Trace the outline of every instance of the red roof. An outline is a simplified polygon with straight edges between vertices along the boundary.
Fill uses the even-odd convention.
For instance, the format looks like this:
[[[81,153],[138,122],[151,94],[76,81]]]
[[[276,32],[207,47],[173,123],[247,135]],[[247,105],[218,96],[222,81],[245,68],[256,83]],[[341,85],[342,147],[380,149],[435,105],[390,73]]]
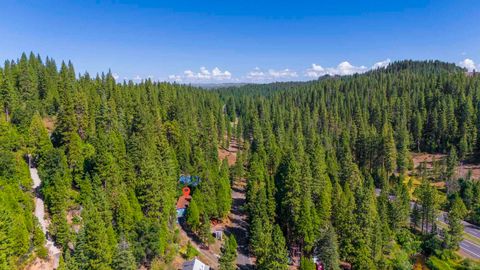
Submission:
[[[183,209],[187,207],[188,206],[190,199],[191,201],[191,196],[187,196],[181,195],[183,196],[180,196],[178,200],[176,205],[176,209]]]

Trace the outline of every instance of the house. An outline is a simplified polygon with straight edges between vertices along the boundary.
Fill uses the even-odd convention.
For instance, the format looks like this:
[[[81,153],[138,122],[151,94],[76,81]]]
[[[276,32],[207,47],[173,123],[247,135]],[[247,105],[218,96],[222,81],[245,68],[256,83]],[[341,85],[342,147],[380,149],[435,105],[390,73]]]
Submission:
[[[199,260],[195,258],[194,260],[185,262],[183,265],[183,266],[182,270],[210,270],[210,267],[205,264]]]
[[[191,196],[189,195],[183,195],[181,196],[180,196],[177,202],[176,206],[177,218],[180,218],[185,216],[186,209],[191,199]]]

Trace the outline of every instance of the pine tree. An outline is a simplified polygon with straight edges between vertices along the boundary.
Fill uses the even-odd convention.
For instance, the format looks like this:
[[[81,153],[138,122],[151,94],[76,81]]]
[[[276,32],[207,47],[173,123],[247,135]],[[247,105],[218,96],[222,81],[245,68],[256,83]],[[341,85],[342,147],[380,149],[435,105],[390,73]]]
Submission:
[[[237,249],[237,243],[234,236],[232,235],[225,238],[223,246],[221,250],[221,255],[219,261],[219,269],[222,270],[233,270],[237,269],[236,265]]]
[[[339,259],[337,237],[334,229],[330,224],[317,243],[315,248],[314,253],[318,260],[322,263],[325,270],[339,270]]]
[[[137,265],[136,264],[135,259],[128,243],[125,239],[122,239],[118,245],[112,261],[112,267],[113,269],[124,270],[133,270],[137,269]]]
[[[106,227],[97,210],[89,206],[85,211],[84,218],[85,222],[84,226],[81,230],[76,246],[75,253],[75,260],[81,264],[81,268],[96,269],[111,269],[110,265],[112,262],[112,248],[109,242]]]
[[[277,224],[273,229],[272,236],[272,241],[265,264],[258,267],[260,269],[274,269],[283,270],[288,269],[288,260],[285,239],[280,228]]]
[[[225,159],[222,164],[217,183],[217,196],[216,194],[217,199],[218,217],[223,218],[227,216],[230,210],[232,202],[231,193],[230,181],[229,176],[229,170],[227,160]]]
[[[193,197],[190,202],[186,212],[186,222],[189,227],[195,232],[200,228],[200,213],[196,202],[195,197]]]
[[[385,124],[383,128],[382,135],[382,147],[383,163],[389,175],[395,171],[396,167],[397,152],[393,135],[393,131],[390,125],[389,124]]]
[[[464,227],[462,223],[463,218],[467,215],[467,210],[461,198],[457,194],[451,204],[447,217],[447,223],[449,226],[445,238],[445,246],[449,249],[454,250],[454,251],[458,249],[460,243],[463,239],[463,231]]]

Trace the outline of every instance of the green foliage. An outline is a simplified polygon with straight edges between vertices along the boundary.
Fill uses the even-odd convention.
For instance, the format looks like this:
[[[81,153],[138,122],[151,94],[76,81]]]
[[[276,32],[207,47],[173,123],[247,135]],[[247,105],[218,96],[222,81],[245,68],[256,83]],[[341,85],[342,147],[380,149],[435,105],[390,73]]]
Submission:
[[[189,205],[186,212],[186,222],[189,227],[195,232],[200,228],[200,214],[196,201],[195,197],[193,197],[189,204]]]
[[[278,270],[288,269],[288,263],[286,246],[285,239],[278,225],[274,227],[272,235],[272,240],[270,248],[266,259],[264,263],[258,265],[258,269],[280,269]]]
[[[135,258],[132,252],[128,243],[123,239],[118,245],[113,258],[112,264],[112,268],[114,269],[129,270],[133,270],[137,269]]]
[[[237,253],[237,243],[235,238],[232,234],[231,236],[226,236],[221,251],[221,253],[219,261],[219,269],[222,270],[233,270],[237,269],[236,263]]]
[[[93,77],[88,74],[76,75],[73,64],[62,62],[59,69],[52,59],[23,54],[17,61],[6,61],[0,72],[0,267],[14,269],[33,251],[42,256],[42,241],[32,214],[33,208],[27,165],[21,158],[30,153],[42,179],[41,192],[51,219],[49,231],[58,246],[64,249],[62,267],[69,269],[134,269],[138,263],[161,267],[174,256],[175,203],[177,194],[177,180],[180,173],[198,176],[202,180],[195,189],[187,214],[187,223],[205,243],[211,242],[210,221],[224,219],[232,208],[230,177],[247,177],[247,200],[244,206],[249,220],[249,246],[257,261],[257,269],[288,269],[288,252],[298,251],[303,259],[317,254],[329,269],[338,269],[338,260],[348,261],[357,269],[373,269],[391,266],[400,269],[408,268],[408,257],[418,250],[418,240],[408,232],[409,194],[401,179],[412,167],[410,150],[445,153],[450,151],[445,177],[452,178],[458,162],[478,154],[480,76],[467,76],[456,65],[433,61],[404,61],[361,75],[323,78],[309,82],[242,86],[238,88],[207,91],[189,86],[147,81],[117,83],[110,72]],[[464,178],[456,188],[449,188],[449,195],[457,196],[449,212],[450,229],[445,244],[453,249],[457,246],[460,233],[458,222],[466,215],[470,221],[480,221],[480,185]],[[440,208],[440,196],[425,178],[414,194],[419,203],[412,213],[414,224],[426,235],[422,245],[425,255],[433,254],[439,247],[439,240],[429,234]],[[233,136],[244,146],[231,173],[226,163],[219,164],[217,149],[220,145],[227,146]],[[82,209],[81,219],[73,223],[81,229],[77,233],[67,219],[73,209]],[[377,199],[374,194],[375,186],[384,190]],[[67,247],[70,243],[76,248],[70,252]],[[398,172],[401,180],[391,175]]]
[[[319,261],[323,264],[325,270],[336,270],[340,269],[339,266],[339,258],[337,238],[333,227],[330,224],[327,228],[322,237],[318,241],[316,245],[315,251],[315,255]]]
[[[299,269],[302,270],[315,270],[316,268],[316,266],[312,259],[307,257],[302,257],[300,260],[300,265]]]
[[[467,213],[467,210],[463,202],[458,195],[456,196],[451,204],[447,217],[447,224],[449,225],[448,230],[445,236],[445,245],[447,249],[453,250],[457,250],[461,241],[463,240],[463,234],[464,226],[462,222]]]
[[[189,241],[186,248],[185,257],[188,260],[190,260],[194,258],[200,254],[198,250],[192,245],[190,241]]]

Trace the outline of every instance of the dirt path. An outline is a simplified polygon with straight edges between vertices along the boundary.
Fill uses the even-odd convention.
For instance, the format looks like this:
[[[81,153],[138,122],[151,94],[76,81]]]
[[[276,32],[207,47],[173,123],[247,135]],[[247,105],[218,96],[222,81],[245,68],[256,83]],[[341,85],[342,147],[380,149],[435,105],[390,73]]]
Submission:
[[[34,213],[38,220],[40,224],[42,230],[46,238],[46,242],[45,247],[47,248],[49,256],[49,261],[46,263],[39,263],[37,267],[29,269],[54,269],[58,267],[59,259],[61,252],[54,244],[54,243],[48,236],[48,226],[47,221],[45,218],[45,213],[44,202],[39,191],[39,188],[41,184],[41,180],[39,176],[36,168],[29,164],[30,175],[33,182],[32,188],[33,188],[35,195],[35,208]]]

